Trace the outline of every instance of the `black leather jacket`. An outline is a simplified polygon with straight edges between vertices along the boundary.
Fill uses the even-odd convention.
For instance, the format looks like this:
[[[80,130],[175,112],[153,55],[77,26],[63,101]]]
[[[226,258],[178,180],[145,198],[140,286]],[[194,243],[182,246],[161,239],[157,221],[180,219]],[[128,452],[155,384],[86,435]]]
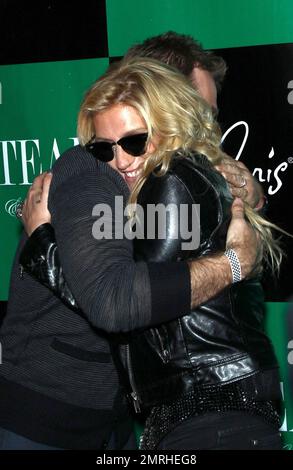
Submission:
[[[272,377],[276,375],[277,362],[270,341],[264,333],[262,324],[264,313],[263,293],[260,283],[255,278],[232,285],[211,300],[193,310],[190,314],[164,324],[158,327],[127,334],[126,358],[121,361],[116,357],[118,366],[123,362],[127,364],[127,381],[131,387],[130,393],[136,405],[153,406],[177,397],[197,387],[208,387],[221,384],[226,384],[255,375],[259,372],[272,371]],[[224,250],[227,230],[230,219],[231,196],[223,177],[215,171],[204,157],[194,155],[189,158],[175,158],[166,176],[161,177],[151,176],[140,192],[138,203],[145,208],[147,204],[173,204],[168,221],[166,238],[159,240],[135,240],[135,251],[137,258],[156,262],[160,261],[196,258]],[[24,269],[32,274],[53,290],[74,308],[78,308],[70,292],[66,286],[58,258],[58,252],[52,233],[45,235],[39,232],[35,243],[31,243],[29,250],[24,249],[20,261]],[[180,204],[187,204],[190,212],[191,204],[200,204],[200,246],[193,250],[182,250],[182,238],[172,238],[177,215],[176,208]],[[255,382],[253,393],[270,400],[270,390],[263,390],[270,387],[270,380],[266,380],[266,384]],[[121,367],[121,371],[125,382],[125,374]]]

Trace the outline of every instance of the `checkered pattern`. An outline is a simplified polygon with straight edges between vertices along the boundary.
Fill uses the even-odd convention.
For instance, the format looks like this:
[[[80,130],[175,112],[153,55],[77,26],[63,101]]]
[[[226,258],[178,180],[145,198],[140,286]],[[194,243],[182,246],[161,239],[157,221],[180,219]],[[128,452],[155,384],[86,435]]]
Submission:
[[[237,253],[232,249],[227,249],[224,254],[228,259],[230,263],[232,274],[233,283],[240,282],[242,278],[241,266]]]

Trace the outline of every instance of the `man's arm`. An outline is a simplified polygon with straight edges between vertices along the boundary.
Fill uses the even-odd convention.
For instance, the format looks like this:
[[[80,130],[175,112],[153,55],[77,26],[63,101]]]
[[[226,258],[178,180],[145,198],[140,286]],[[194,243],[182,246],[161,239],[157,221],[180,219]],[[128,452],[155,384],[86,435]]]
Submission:
[[[194,307],[208,300],[224,288],[232,283],[232,278],[230,264],[227,257],[223,253],[212,257],[207,257],[200,259],[193,263],[190,263],[191,283],[191,302]],[[245,220],[244,213],[244,206],[243,202],[240,198],[236,198],[233,203],[232,208],[232,219],[228,230],[226,244],[226,249],[234,249],[240,262],[242,274],[242,278],[246,278],[253,270],[257,269],[256,263],[258,256],[258,236],[249,223]]]
[[[132,243],[128,240],[95,240],[92,236],[92,226],[94,221],[91,215],[93,205],[97,200],[97,193],[93,196],[97,189],[104,191],[102,181],[97,185],[96,174],[93,179],[86,174],[88,191],[81,190],[83,203],[74,203],[78,191],[72,189],[75,185],[73,181],[69,182],[68,187],[63,185],[60,193],[56,192],[54,199],[56,206],[53,211],[61,262],[64,268],[65,276],[76,299],[85,314],[96,327],[110,331],[125,331],[141,327],[151,326],[188,313],[190,309],[204,302],[232,283],[232,276],[229,262],[224,253],[189,263],[190,275],[185,262],[156,264],[138,263],[133,262]],[[240,201],[235,202],[232,211],[232,221],[228,235],[228,246],[236,250],[241,263],[243,276],[247,275],[254,264],[257,242],[253,231],[243,218],[243,207]],[[40,188],[36,184],[27,198],[27,207],[33,204],[35,194],[40,194]],[[115,195],[115,189],[106,181],[108,195],[102,201],[114,204],[109,199],[109,194]],[[40,202],[34,206],[41,212],[46,196],[44,191]],[[29,219],[24,210],[24,218],[29,228]],[[189,281],[191,285],[191,296],[189,290]],[[74,212],[70,207],[74,205]]]
[[[60,261],[54,230],[50,224],[46,223],[38,226],[33,232],[27,242],[21,254],[20,261],[26,272],[32,275],[43,284],[49,288],[71,308],[77,310],[78,306],[66,281]],[[213,297],[224,288],[230,285],[232,281],[231,269],[228,258],[221,253],[213,256],[208,256],[198,260],[189,262],[191,292],[190,307],[194,308]],[[256,258],[256,238],[253,231],[244,218],[242,201],[239,199],[234,201],[232,208],[232,217],[227,240],[227,248],[232,248],[237,252],[241,265],[243,278],[249,274]],[[28,233],[32,233],[30,227],[34,227],[38,219],[36,211],[32,211],[34,221],[29,218],[28,214],[24,211],[25,223]],[[162,292],[163,287],[160,283],[160,266],[157,273],[150,281]],[[167,312],[165,320],[171,320]],[[37,205],[37,210],[42,211],[41,206]],[[44,212],[39,219],[44,220]],[[163,271],[166,265],[162,262]],[[28,207],[33,205],[32,199]],[[168,296],[168,291],[164,294]]]

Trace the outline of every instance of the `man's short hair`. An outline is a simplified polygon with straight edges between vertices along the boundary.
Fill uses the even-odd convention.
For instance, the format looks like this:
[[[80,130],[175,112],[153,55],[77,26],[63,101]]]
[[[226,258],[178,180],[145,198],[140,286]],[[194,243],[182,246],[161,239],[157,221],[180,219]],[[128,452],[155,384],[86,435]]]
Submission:
[[[204,50],[200,43],[191,36],[170,31],[163,34],[149,38],[142,42],[131,47],[127,52],[125,58],[131,58],[136,56],[145,57],[150,57],[161,61],[176,68],[187,77],[189,77],[194,67],[197,66],[210,72],[215,81],[218,90],[220,89],[227,70],[226,64],[223,58],[216,55],[211,51]]]

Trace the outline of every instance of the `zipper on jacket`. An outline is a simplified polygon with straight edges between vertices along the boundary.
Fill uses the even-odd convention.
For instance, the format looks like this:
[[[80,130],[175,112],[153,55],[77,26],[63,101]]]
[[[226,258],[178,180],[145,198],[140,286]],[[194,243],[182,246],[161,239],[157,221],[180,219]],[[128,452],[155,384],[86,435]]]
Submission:
[[[19,268],[19,275],[22,280],[24,277],[24,269],[22,265],[20,263]]]
[[[136,413],[140,413],[141,410],[139,400],[138,393],[137,393],[134,379],[133,375],[133,371],[131,362],[129,344],[127,344],[126,347],[126,359],[129,376],[129,381],[131,389],[132,390],[130,394],[133,403],[134,409]]]

